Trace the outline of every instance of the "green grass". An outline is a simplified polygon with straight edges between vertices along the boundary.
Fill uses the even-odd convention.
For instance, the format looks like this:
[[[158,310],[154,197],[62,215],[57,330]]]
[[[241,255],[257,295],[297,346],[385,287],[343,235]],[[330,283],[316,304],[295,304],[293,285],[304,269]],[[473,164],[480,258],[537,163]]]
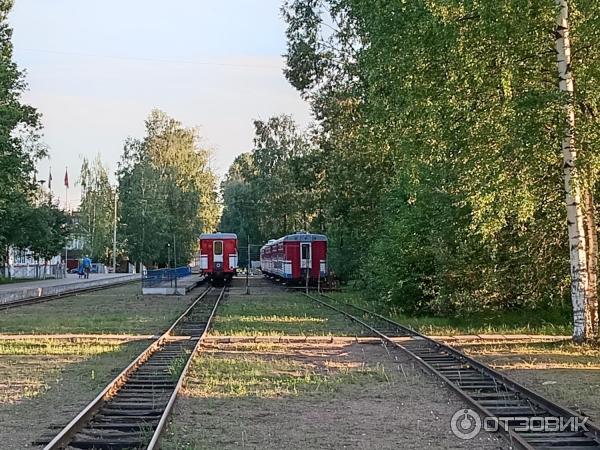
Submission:
[[[466,334],[534,334],[557,335],[571,335],[572,327],[570,320],[563,311],[554,310],[485,312],[469,314],[458,317],[414,316],[404,314],[385,304],[367,301],[361,293],[356,291],[343,291],[345,292],[328,294],[333,298],[351,303],[379,313],[391,319],[427,335],[439,335],[448,336]]]
[[[39,334],[74,333],[154,334],[162,331],[184,311],[196,293],[185,296],[141,296],[139,283],[122,286],[59,299],[48,302],[0,311],[0,329],[2,333]]]
[[[174,382],[178,381],[188,360],[188,356],[183,356],[183,355],[174,359],[170,366],[168,367],[168,371],[171,378]]]
[[[186,390],[191,395],[202,397],[261,397],[265,398],[274,397],[303,395],[330,392],[334,392],[339,388],[351,384],[362,384],[374,381],[387,382],[388,378],[383,365],[351,367],[342,367],[329,371],[319,370],[308,364],[283,358],[275,359],[267,359],[254,355],[244,355],[233,358],[204,355],[194,360]]]
[[[39,280],[24,278],[10,278],[0,277],[0,285],[2,285],[18,283],[30,281],[39,281]]]
[[[355,336],[365,334],[364,329],[348,320],[338,313],[322,306],[299,294],[264,295],[232,296],[220,307],[211,332],[214,335],[246,335],[261,336],[294,335],[316,336],[335,335]]]
[[[59,388],[65,378],[72,378],[78,390],[93,393],[100,389],[149,344],[143,341],[128,343],[88,341],[75,342],[64,340],[45,339],[16,341],[12,340],[0,340],[0,378],[5,386],[0,393],[0,418],[5,411],[3,406],[18,403],[25,399],[31,399],[42,396]]]
[[[40,355],[51,356],[63,355],[88,356],[101,354],[119,350],[123,345],[117,342],[96,341],[76,342],[63,340],[45,339],[43,340],[0,340],[0,355],[25,356]]]

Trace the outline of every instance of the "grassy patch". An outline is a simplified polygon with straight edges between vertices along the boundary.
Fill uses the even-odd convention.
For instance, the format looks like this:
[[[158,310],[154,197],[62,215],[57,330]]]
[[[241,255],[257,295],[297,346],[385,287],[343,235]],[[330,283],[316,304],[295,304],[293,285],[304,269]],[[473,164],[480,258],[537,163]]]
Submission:
[[[26,356],[27,355],[59,355],[90,356],[115,351],[120,349],[122,345],[115,342],[105,342],[96,341],[76,342],[61,340],[46,339],[44,340],[21,340],[17,341],[11,340],[0,340],[0,355]]]
[[[53,425],[64,426],[149,344],[143,341],[119,344],[110,344],[91,342],[57,342],[37,344],[33,342],[18,344],[11,342],[1,342],[0,362],[0,440],[2,449],[22,449],[31,447],[31,441],[47,433],[48,427]]]
[[[49,302],[0,311],[0,330],[4,333],[89,333],[154,334],[164,329],[186,308],[197,293],[181,297],[169,296],[141,296],[139,284],[132,284],[104,290],[87,293],[55,300]]]
[[[261,295],[241,296],[232,296],[220,307],[211,332],[214,335],[254,335],[258,336],[273,335],[345,335],[349,336],[362,335],[366,332],[363,328],[346,319],[340,314],[322,306],[301,295],[291,293],[287,294],[262,296]]]
[[[75,369],[79,382],[93,390],[99,389],[105,381],[105,376],[98,377],[98,371],[102,372],[103,364],[111,365],[112,358],[119,360],[125,355],[129,356],[140,352],[147,343],[138,342],[131,344],[110,343],[94,341],[84,342],[76,342],[56,340],[25,341],[0,341],[0,383],[3,387],[0,391],[0,405],[40,396],[54,384],[60,381],[65,370],[72,370],[73,366],[90,367],[79,371]],[[120,368],[119,363],[115,362],[115,366]]]
[[[484,358],[493,357],[494,366],[515,369],[594,369],[600,369],[600,347],[589,345],[575,345],[571,341],[565,342],[504,344],[500,343],[481,345],[464,345],[460,347],[470,355]]]
[[[349,365],[330,363],[320,367],[287,358],[282,354],[275,358],[243,353],[233,357],[204,355],[194,360],[189,378],[186,384],[186,393],[195,397],[215,397],[219,398],[256,397],[266,398],[315,394],[335,391],[343,386],[388,381],[385,367],[380,364],[369,366],[363,364]],[[249,347],[244,351],[251,352],[260,348],[264,351],[265,347]]]
[[[182,355],[174,359],[168,369],[169,374],[173,381],[178,381],[188,360],[187,356]]]
[[[535,334],[558,335],[570,335],[572,331],[572,324],[562,311],[550,310],[524,311],[484,312],[456,317],[412,316],[401,313],[389,305],[365,300],[362,294],[356,291],[345,291],[345,292],[328,294],[334,298],[355,304],[380,313],[404,325],[409,326],[422,333],[429,335],[491,334]]]
[[[30,281],[38,281],[40,280],[35,280],[24,278],[10,278],[0,277],[0,285],[12,284]]]

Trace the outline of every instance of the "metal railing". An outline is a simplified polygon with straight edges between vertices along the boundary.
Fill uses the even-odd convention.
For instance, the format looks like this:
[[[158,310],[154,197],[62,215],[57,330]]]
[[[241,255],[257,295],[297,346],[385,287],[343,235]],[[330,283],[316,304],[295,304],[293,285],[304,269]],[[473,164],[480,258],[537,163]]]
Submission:
[[[178,279],[188,276],[192,274],[191,268],[188,265],[183,267],[161,269],[147,270],[143,279],[143,287],[154,287],[159,285],[173,287]]]

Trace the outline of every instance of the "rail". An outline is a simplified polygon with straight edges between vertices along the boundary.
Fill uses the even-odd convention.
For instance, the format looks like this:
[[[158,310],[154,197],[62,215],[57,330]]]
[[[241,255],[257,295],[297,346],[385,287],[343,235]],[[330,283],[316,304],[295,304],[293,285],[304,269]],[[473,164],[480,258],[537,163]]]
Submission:
[[[589,420],[571,409],[561,406],[521,385],[503,374],[477,361],[454,348],[434,340],[412,329],[383,316],[358,306],[347,303],[323,294],[320,296],[336,303],[332,304],[305,293],[308,298],[341,314],[369,329],[391,347],[399,349],[413,358],[426,370],[441,379],[482,416],[496,419],[498,431],[516,448],[530,450],[556,449],[571,450],[600,450],[600,428]],[[528,431],[524,424],[534,417],[563,419],[579,425],[574,429],[543,431]],[[391,333],[411,338],[400,343],[393,341]]]
[[[42,437],[32,444],[36,445],[44,445],[44,450],[58,450],[66,447],[73,448],[114,449],[136,448],[155,449],[191,362],[209,328],[226,288],[219,291],[209,288],[204,291],[169,328],[165,333],[156,340],[111,382],[105,387],[101,393],[55,436],[51,438]]]

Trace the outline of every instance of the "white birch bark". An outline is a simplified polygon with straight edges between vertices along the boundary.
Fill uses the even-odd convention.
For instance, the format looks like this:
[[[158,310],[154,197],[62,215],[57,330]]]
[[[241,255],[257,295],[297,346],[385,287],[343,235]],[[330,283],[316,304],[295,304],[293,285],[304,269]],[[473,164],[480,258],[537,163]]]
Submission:
[[[569,30],[569,9],[567,0],[555,0],[559,8],[555,40],[557,56],[559,83],[560,91],[565,92],[570,98],[564,109],[565,126],[562,142],[562,148],[564,160],[563,171],[567,213],[568,232],[570,253],[571,287],[574,326],[573,333],[573,339],[579,343],[586,338],[585,315],[588,287],[587,259],[585,234],[584,213],[581,201],[581,183],[578,179],[576,166],[577,154],[574,137],[575,123],[575,111],[573,102],[574,88],[571,66],[571,52]]]

